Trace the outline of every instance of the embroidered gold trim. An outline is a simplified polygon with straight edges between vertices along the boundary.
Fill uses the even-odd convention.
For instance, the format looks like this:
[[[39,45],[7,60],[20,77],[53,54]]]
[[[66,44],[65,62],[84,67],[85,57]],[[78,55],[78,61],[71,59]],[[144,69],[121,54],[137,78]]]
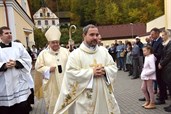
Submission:
[[[90,65],[90,67],[101,67],[103,65],[101,64],[97,64],[97,62],[95,58],[93,61],[93,64]]]
[[[70,102],[71,104],[71,102],[74,98],[75,97],[78,86],[78,82],[76,82],[70,85],[71,90],[70,88],[70,93],[65,96],[65,99],[63,105],[62,103],[62,108],[66,107]]]
[[[91,89],[87,91],[86,94],[88,99],[92,99],[92,95],[93,89]]]
[[[108,89],[110,94],[112,94],[113,89],[112,91],[112,85],[111,84],[107,86]]]

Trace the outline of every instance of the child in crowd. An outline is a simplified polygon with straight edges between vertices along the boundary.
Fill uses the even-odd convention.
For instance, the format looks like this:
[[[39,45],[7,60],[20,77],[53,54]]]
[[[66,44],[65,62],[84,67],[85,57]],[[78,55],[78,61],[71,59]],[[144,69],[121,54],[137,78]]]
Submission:
[[[126,61],[126,65],[127,69],[129,72],[128,76],[131,76],[133,73],[132,62],[132,58],[131,54],[132,50],[132,46],[131,42],[127,42],[127,48]]]
[[[142,72],[141,73],[141,79],[143,80],[142,84],[141,89],[144,94],[146,101],[142,106],[146,109],[152,109],[156,108],[155,103],[154,97],[153,86],[153,80],[156,80],[156,72],[155,63],[156,59],[153,53],[152,47],[147,45],[147,47],[146,45],[143,49],[143,53],[145,57],[145,60]]]

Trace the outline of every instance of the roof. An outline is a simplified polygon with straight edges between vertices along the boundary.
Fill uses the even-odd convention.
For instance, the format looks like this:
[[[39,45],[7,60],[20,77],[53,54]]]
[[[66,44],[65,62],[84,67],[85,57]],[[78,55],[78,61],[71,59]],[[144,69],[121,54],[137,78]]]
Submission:
[[[141,36],[141,35],[146,33],[146,24],[142,23],[137,23],[133,24],[132,23],[128,24],[114,25],[98,26],[99,32],[101,35],[103,39],[121,38],[128,38],[132,37]]]
[[[18,4],[18,5],[23,11],[32,22],[34,23],[32,15],[30,11],[30,1],[28,0],[27,1],[29,9],[29,14],[30,12],[31,17],[30,17],[20,4],[19,4],[17,0],[14,1]]]
[[[56,15],[60,18],[70,18],[71,12],[69,11],[61,11],[59,12],[55,12]]]
[[[53,19],[51,18],[55,19],[59,19],[58,18],[55,13],[54,13],[49,9],[51,8],[45,7],[41,7],[33,16],[34,20],[37,19]],[[47,15],[47,12],[50,13],[50,16]],[[42,16],[40,16],[40,13],[42,13]]]

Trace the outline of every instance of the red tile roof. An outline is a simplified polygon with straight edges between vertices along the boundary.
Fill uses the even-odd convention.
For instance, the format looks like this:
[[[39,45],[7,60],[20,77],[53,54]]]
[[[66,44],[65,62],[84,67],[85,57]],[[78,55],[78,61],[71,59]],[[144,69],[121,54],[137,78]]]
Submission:
[[[102,39],[111,39],[116,38],[114,39],[121,38],[131,38],[132,36],[132,29],[133,31],[133,37],[135,38],[136,36],[140,36],[144,34],[146,34],[146,25],[143,23],[137,23],[133,24],[129,24],[115,25],[114,25],[98,26],[99,31],[100,35],[101,33]]]

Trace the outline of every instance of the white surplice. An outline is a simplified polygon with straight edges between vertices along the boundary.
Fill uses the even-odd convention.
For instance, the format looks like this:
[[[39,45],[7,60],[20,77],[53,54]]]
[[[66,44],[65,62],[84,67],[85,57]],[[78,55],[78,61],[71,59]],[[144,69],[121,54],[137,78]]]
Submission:
[[[30,76],[31,64],[31,58],[30,56],[24,47],[21,43],[13,42],[11,42],[12,46],[11,47],[1,48],[0,46],[0,66],[1,68],[3,64],[7,62],[11,59],[16,61],[16,60],[20,62],[24,67],[25,68],[19,69],[13,68],[7,69],[7,71],[0,72],[0,106],[11,106],[17,103],[19,103],[27,100],[27,99],[31,92],[30,91],[30,86],[28,80]]]
[[[99,46],[101,47],[96,46],[95,50],[89,49],[83,42],[80,47],[72,52],[69,57],[68,60],[66,67],[66,72],[65,72],[61,90],[59,97],[56,104],[55,109],[53,114],[62,114],[66,112],[70,114],[120,114],[120,111],[116,100],[114,96],[114,82],[116,78],[117,72],[117,68],[115,63],[114,63],[112,58],[104,47]],[[94,77],[93,74],[93,67],[97,65],[103,65],[106,73],[106,76],[98,77]]]
[[[52,114],[55,106],[56,101],[58,97],[60,91],[61,85],[63,79],[63,75],[65,70],[65,67],[67,60],[69,52],[68,50],[62,47],[60,47],[59,51],[55,52],[50,49],[52,48],[48,48],[44,50],[41,52],[40,53],[35,64],[35,69],[39,72],[40,72],[43,77],[43,87],[39,86],[39,87],[43,89],[43,96],[45,100],[46,107],[48,111],[48,114]],[[50,73],[50,67],[53,67],[51,66],[56,67],[56,68],[55,72]],[[58,68],[59,64],[62,68],[62,73],[59,73]],[[35,93],[37,93],[37,87],[35,87]],[[35,79],[37,76],[39,75],[35,75]],[[39,83],[38,81],[35,83]]]

